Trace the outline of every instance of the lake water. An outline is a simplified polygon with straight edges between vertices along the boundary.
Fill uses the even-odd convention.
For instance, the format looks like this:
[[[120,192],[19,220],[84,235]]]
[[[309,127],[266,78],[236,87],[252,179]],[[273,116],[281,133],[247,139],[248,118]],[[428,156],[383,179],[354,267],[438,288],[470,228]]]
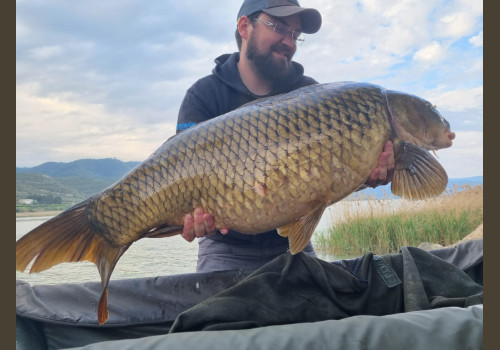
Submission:
[[[197,240],[190,243],[179,236],[167,237],[169,238],[151,239],[142,239],[131,245],[118,262],[111,277],[112,280],[189,273],[195,272],[198,250]],[[16,272],[16,278],[33,284],[39,284],[79,283],[101,280],[96,267],[93,263],[84,261],[76,263],[62,263],[42,272],[33,274]],[[397,210],[400,205],[400,200],[383,202],[379,201],[376,206],[370,205],[369,201],[342,201],[329,207],[318,225],[317,230],[324,230],[333,224],[341,221],[352,212],[365,212],[375,207],[385,212]],[[51,217],[25,217],[16,219],[16,240],[37,226],[49,219]],[[318,257],[327,261],[334,261],[336,257],[316,251]],[[418,206],[418,201],[412,204]]]
[[[118,262],[111,277],[113,280],[119,279],[188,273],[195,272],[198,249],[197,241],[190,243],[178,236],[168,238],[154,239],[142,239],[131,245]],[[101,281],[96,266],[92,263],[85,261],[76,263],[62,263],[40,273],[28,274],[29,268],[23,273],[16,272],[16,278],[33,284],[40,284],[77,283],[95,281]],[[27,217],[25,218],[16,218],[16,240],[51,217]]]

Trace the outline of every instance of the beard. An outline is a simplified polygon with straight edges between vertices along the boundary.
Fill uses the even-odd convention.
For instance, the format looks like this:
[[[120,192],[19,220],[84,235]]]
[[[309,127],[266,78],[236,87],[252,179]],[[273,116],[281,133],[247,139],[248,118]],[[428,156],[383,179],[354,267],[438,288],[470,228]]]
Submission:
[[[252,34],[248,41],[246,56],[250,62],[252,62],[257,74],[262,78],[270,81],[279,83],[285,79],[292,68],[292,59],[294,52],[286,45],[279,43],[272,45],[269,52],[263,54],[258,51],[255,38]],[[277,59],[273,56],[273,52],[276,52],[286,57]]]

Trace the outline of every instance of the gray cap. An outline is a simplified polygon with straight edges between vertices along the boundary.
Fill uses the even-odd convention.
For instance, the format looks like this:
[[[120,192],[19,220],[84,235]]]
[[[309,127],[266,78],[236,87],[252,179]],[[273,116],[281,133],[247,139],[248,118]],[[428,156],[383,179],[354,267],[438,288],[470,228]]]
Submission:
[[[315,33],[320,29],[322,22],[321,14],[316,9],[308,8],[302,8],[297,0],[245,0],[240,9],[237,18],[238,21],[242,16],[249,16],[256,12],[261,11],[275,17],[284,17],[300,13],[302,25],[302,33],[312,34]]]

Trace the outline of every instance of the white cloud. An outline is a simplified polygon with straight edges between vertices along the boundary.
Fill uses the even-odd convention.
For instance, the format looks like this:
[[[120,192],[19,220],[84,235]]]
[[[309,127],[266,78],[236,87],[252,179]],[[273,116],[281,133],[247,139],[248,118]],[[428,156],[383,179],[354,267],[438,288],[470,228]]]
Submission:
[[[456,178],[478,176],[483,175],[483,133],[476,131],[458,131],[453,146],[447,149],[437,151],[438,160],[443,166],[447,172],[450,178]]]
[[[483,45],[483,32],[482,30],[479,34],[474,36],[469,39],[469,41],[473,46],[478,47],[482,47]]]
[[[439,90],[427,91],[425,94],[425,98],[432,102],[433,104],[437,105],[439,109],[444,109],[452,111],[462,111],[470,109],[482,109],[483,103],[483,87],[474,87],[476,88],[454,90],[452,91],[443,91]]]
[[[18,40],[29,35],[31,31],[20,19],[16,17],[16,40]]]
[[[460,37],[469,34],[474,28],[474,18],[466,13],[454,13],[442,17],[438,26],[438,30],[440,35],[444,37]]]
[[[95,158],[116,157],[122,160],[143,160],[166,140],[171,135],[175,134],[175,124],[166,123],[153,125],[141,124],[138,119],[133,116],[118,114],[111,114],[100,104],[84,104],[67,100],[64,96],[54,96],[46,98],[37,97],[38,84],[17,85],[16,94],[16,106],[17,110],[16,125],[16,145],[18,156],[22,155],[24,159],[18,159],[18,166],[32,166],[40,164],[39,150],[46,152],[42,161],[70,161],[82,158]]]
[[[444,2],[442,7],[438,9],[436,20],[436,35],[442,38],[449,38],[455,40],[461,37],[473,34],[482,20],[483,5],[482,1],[474,0],[455,0],[457,1]]]
[[[31,50],[31,55],[32,53],[33,58],[43,60],[49,59],[54,57],[55,56],[60,55],[64,52],[63,51],[61,47],[56,45],[54,45],[50,46],[38,47]]]
[[[428,47],[427,52],[433,47],[432,57],[442,59],[446,56],[446,49],[441,46],[439,51],[432,45],[432,27],[429,22],[429,18],[434,10],[436,5],[431,1],[416,1],[366,0],[357,2],[349,1],[334,0],[328,2],[329,6],[325,6],[325,0],[315,7],[320,8],[324,20],[323,25],[318,33],[307,37],[305,46],[299,49],[297,58],[306,65],[306,68],[311,75],[321,77],[322,82],[334,80],[363,80],[383,77],[389,74],[392,67],[404,63],[406,59],[420,49]],[[317,62],[327,62],[327,65],[318,65]],[[427,53],[423,51],[419,55]]]
[[[416,52],[413,57],[417,61],[421,61],[434,63],[442,61],[446,56],[447,52],[436,40],[430,44],[428,46],[424,47]]]
[[[179,106],[187,88],[198,79],[210,73],[214,66],[213,59],[221,54],[236,51],[234,36],[235,18],[242,0],[225,1],[222,7],[198,0],[141,2],[136,0],[118,1],[52,2],[34,1],[16,3],[17,132],[17,163],[35,165],[49,160],[68,161],[84,157],[115,157],[125,160],[142,160],[173,133]],[[463,130],[466,123],[473,123],[476,131],[482,126],[482,52],[477,48],[482,46],[482,2],[477,0],[362,0],[356,1],[334,0],[301,0],[301,6],[317,8],[323,16],[323,26],[317,34],[307,36],[305,44],[298,50],[295,59],[304,65],[306,74],[322,82],[353,80],[376,83],[388,88],[419,94],[446,111],[452,125]],[[453,147],[451,155],[469,152],[472,147]]]

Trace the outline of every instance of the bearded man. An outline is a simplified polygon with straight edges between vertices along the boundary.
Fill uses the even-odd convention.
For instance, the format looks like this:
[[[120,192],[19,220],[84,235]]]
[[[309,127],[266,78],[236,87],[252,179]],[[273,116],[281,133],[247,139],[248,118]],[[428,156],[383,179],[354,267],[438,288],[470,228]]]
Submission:
[[[237,26],[235,34],[239,52],[221,55],[215,59],[216,65],[211,74],[200,79],[188,89],[181,105],[178,117],[177,133],[199,123],[226,113],[254,100],[288,92],[309,85],[319,83],[314,79],[304,75],[304,67],[292,59],[298,47],[304,40],[304,34],[314,34],[320,29],[322,21],[320,13],[314,9],[300,7],[297,0],[244,0],[237,17]],[[276,230],[254,235],[243,234],[224,228],[217,230],[211,214],[203,212],[202,208],[196,208],[193,214],[186,215],[184,221],[183,238],[190,242],[199,237],[199,246],[197,272],[204,272],[239,269],[251,272],[288,250],[288,238],[279,236]],[[367,181],[366,186],[374,187],[390,182],[394,168],[394,158],[392,144],[389,140],[380,156],[378,164]],[[310,242],[303,251],[315,257],[313,247]]]

